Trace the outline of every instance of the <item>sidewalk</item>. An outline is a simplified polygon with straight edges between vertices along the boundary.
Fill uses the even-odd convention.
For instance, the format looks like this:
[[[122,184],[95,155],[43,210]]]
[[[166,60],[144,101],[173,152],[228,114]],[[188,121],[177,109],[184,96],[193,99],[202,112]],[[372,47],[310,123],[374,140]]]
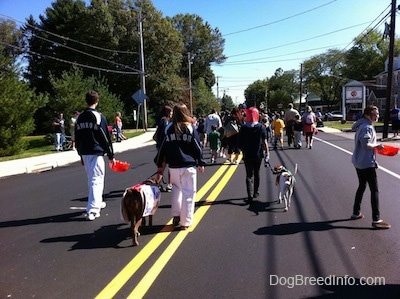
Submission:
[[[64,166],[81,160],[76,151],[72,151],[57,152],[35,157],[0,162],[0,178],[19,174],[30,173],[36,173],[52,169],[56,167]],[[117,154],[121,152],[155,144],[152,138],[155,129],[149,129],[148,131],[136,137],[125,140],[119,143],[113,143],[114,152]],[[115,156],[118,160],[118,155]]]

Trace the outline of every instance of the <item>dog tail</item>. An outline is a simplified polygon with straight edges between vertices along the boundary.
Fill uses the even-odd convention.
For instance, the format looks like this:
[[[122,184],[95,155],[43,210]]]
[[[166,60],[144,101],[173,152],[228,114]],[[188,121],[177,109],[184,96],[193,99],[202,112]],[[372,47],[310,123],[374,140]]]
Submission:
[[[130,221],[124,199],[129,189],[128,187],[125,191],[121,200],[120,207],[121,205],[120,214],[121,220],[127,223],[131,222]]]

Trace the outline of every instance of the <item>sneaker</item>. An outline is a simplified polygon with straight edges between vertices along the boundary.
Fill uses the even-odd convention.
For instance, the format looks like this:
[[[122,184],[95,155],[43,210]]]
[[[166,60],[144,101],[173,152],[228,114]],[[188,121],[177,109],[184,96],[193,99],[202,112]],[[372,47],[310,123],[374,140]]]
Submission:
[[[239,163],[239,161],[238,160],[234,160],[233,159],[232,164],[238,165]]]
[[[355,214],[351,215],[351,219],[354,220],[356,220],[364,218],[364,215],[361,213],[357,214],[359,215]]]
[[[253,198],[258,198],[259,194],[260,195],[259,191],[256,191],[253,196]]]
[[[95,219],[100,217],[100,214],[98,213],[91,212],[87,214],[86,217],[87,220],[91,221],[95,220]]]
[[[174,216],[173,219],[173,224],[174,226],[178,226],[180,222],[180,216]]]
[[[103,201],[101,204],[100,208],[103,209],[106,207],[106,202]]]
[[[215,163],[215,160],[213,159],[211,159],[211,164]]]
[[[224,158],[224,159],[228,157],[224,154],[222,154],[222,158]]]
[[[166,189],[167,192],[171,192],[172,191],[173,185],[171,184],[167,184]]]
[[[372,224],[372,226],[377,229],[388,229],[392,226],[390,224],[385,222],[381,219],[377,221],[373,221]]]

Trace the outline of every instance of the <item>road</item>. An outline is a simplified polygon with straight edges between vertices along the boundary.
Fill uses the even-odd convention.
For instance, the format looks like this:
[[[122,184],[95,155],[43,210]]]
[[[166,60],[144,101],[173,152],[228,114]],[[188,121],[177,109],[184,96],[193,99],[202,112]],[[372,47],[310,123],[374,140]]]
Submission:
[[[400,298],[400,254],[398,189],[400,176],[399,156],[389,157],[379,156],[380,167],[378,175],[380,189],[382,218],[393,225],[390,230],[374,230],[371,226],[371,212],[368,188],[361,208],[366,217],[356,221],[349,220],[357,184],[356,174],[351,162],[352,140],[343,136],[320,132],[312,150],[306,149],[290,149],[271,151],[271,165],[282,164],[293,170],[297,163],[296,185],[292,205],[288,212],[284,212],[281,204],[276,203],[277,189],[274,176],[268,168],[261,168],[261,197],[251,206],[245,204],[245,165],[224,165],[221,157],[220,164],[207,166],[205,173],[198,176],[198,199],[194,225],[187,231],[179,231],[170,225],[170,193],[162,193],[161,204],[153,220],[153,227],[141,227],[140,246],[133,247],[129,226],[121,221],[119,211],[120,199],[125,188],[142,181],[154,173],[155,167],[152,161],[156,153],[153,145],[118,154],[118,158],[132,163],[131,169],[124,173],[107,172],[105,198],[107,205],[99,219],[89,222],[82,215],[86,202],[86,181],[83,167],[78,163],[41,173],[19,175],[1,179],[0,224],[0,298],[275,298]]]

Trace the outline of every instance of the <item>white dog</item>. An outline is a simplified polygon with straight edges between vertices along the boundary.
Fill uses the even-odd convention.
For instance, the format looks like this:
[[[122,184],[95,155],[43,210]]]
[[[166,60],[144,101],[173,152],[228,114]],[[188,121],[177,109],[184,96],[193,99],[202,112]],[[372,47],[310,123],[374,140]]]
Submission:
[[[279,203],[282,203],[282,199],[284,201],[285,205],[284,212],[288,211],[289,208],[291,203],[291,198],[293,194],[295,182],[295,177],[293,173],[282,165],[278,165],[273,168],[273,173],[277,175],[276,182],[277,187],[278,185],[279,191],[278,197],[279,199]],[[297,165],[296,163],[295,174],[297,171]]]

